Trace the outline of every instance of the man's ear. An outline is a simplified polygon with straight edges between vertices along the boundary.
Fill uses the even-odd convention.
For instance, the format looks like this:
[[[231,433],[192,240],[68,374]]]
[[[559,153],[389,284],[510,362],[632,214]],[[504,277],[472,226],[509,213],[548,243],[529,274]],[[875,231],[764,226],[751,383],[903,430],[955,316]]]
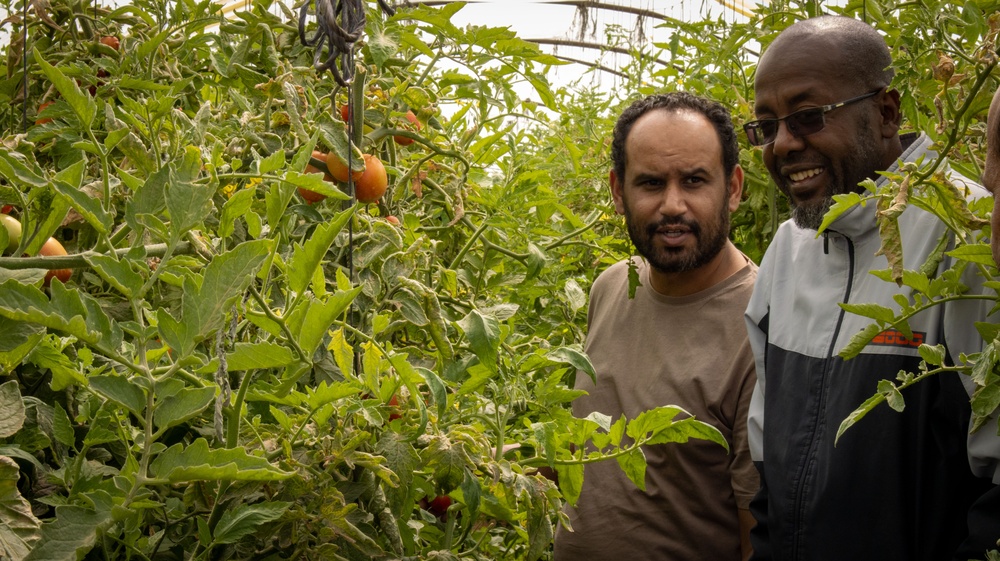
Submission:
[[[900,106],[900,95],[897,89],[886,89],[881,96],[878,96],[881,120],[880,122],[882,138],[892,138],[898,135],[901,123],[902,117]]]
[[[736,165],[729,180],[728,205],[730,213],[735,212],[739,206],[742,199],[742,195],[744,182],[744,173],[740,165]]]
[[[611,192],[615,206],[616,213],[623,216],[625,212],[623,192],[622,191],[623,187],[622,183],[617,176],[614,170],[612,169],[609,174],[609,183]]]

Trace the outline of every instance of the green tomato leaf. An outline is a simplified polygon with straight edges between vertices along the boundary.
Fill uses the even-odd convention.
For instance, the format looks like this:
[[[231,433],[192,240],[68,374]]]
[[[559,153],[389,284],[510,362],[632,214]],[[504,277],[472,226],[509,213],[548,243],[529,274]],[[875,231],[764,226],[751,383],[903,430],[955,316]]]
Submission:
[[[294,354],[288,347],[269,342],[251,343],[235,343],[234,349],[226,357],[228,371],[232,372],[249,370],[282,368],[297,361]],[[208,364],[198,369],[198,373],[205,374],[213,374],[218,368],[218,358],[213,358]]]
[[[288,321],[291,331],[296,334],[299,344],[306,352],[311,354],[318,349],[333,322],[344,313],[354,300],[361,292],[362,288],[360,286],[347,291],[338,291],[326,297],[323,301],[310,299],[308,306],[300,306],[301,313],[293,314]]]
[[[154,424],[161,430],[180,424],[200,414],[215,398],[216,390],[214,386],[199,388],[184,388],[179,392],[160,401],[155,405]]]
[[[242,243],[230,251],[216,256],[206,268],[200,286],[190,277],[184,279],[183,311],[182,318],[174,318],[175,311],[164,308],[157,313],[161,338],[169,346],[177,351],[180,357],[185,357],[192,352],[195,344],[209,335],[224,324],[227,313],[234,299],[240,295],[254,278],[257,270],[270,252],[272,242],[268,240],[256,240]]]
[[[131,268],[129,261],[118,259],[110,255],[96,254],[88,254],[84,257],[98,274],[103,279],[129,299],[142,288],[144,278]]]
[[[976,416],[986,418],[990,417],[1000,406],[1000,379],[996,379],[991,383],[981,387],[976,390],[972,398],[972,411]]]
[[[363,390],[358,384],[348,381],[329,384],[324,380],[315,388],[306,387],[306,403],[311,411],[316,411],[325,405],[352,396],[357,395]]]
[[[197,147],[189,146],[185,152],[185,157],[177,166],[173,168],[171,180],[166,188],[166,205],[170,215],[171,223],[171,233],[174,239],[179,239],[190,230],[200,224],[213,209],[212,199],[216,190],[211,186],[197,183],[190,177],[193,172],[189,169],[192,164],[200,168],[200,156]]]
[[[138,232],[142,232],[147,221],[146,215],[159,216],[166,207],[166,189],[170,179],[170,169],[167,165],[159,170],[149,175],[147,179],[136,189],[126,204],[125,217],[126,221],[132,229]]]
[[[213,542],[217,544],[227,544],[234,543],[257,530],[260,525],[278,520],[293,503],[287,502],[264,502],[251,505],[240,505],[226,511],[221,517],[215,529]]]
[[[839,303],[840,307],[850,313],[870,318],[883,323],[892,323],[895,318],[895,312],[891,309],[884,306],[873,304],[857,304]]]
[[[357,208],[356,205],[336,215],[331,221],[317,227],[304,246],[296,245],[288,267],[289,288],[293,291],[301,294],[309,286],[316,268],[319,267],[334,240],[353,215]]]
[[[473,310],[467,315],[456,323],[465,334],[473,351],[484,366],[494,373],[498,371],[499,348],[500,344],[500,329],[498,321],[492,317],[483,315],[477,310]]]
[[[584,474],[584,466],[581,464],[576,464],[564,465],[560,464],[555,467],[558,477],[559,487],[564,497],[570,505],[575,506],[579,498],[582,489]]]
[[[990,266],[996,266],[993,259],[990,245],[986,244],[968,244],[957,247],[953,250],[946,253],[948,255],[955,258],[974,263]]]
[[[13,371],[24,359],[40,341],[44,335],[45,329],[39,325],[11,320],[5,317],[0,317],[0,373],[7,373]]]
[[[37,48],[33,48],[33,60],[38,63],[42,70],[72,109],[86,130],[90,130],[93,125],[97,112],[97,105],[93,98],[79,87],[74,80],[64,75],[61,71],[44,60]]]
[[[75,447],[75,434],[72,422],[63,406],[56,401],[54,408],[54,412],[52,432],[56,441],[65,446],[71,448]]]
[[[354,376],[354,351],[352,346],[348,343],[344,334],[344,330],[341,328],[331,333],[331,340],[328,346],[328,350],[332,352],[336,363],[345,377],[350,378]]]
[[[25,409],[17,380],[11,380],[0,385],[0,438],[7,438],[12,436],[20,430],[23,425],[26,418],[25,413]]]
[[[41,538],[34,543],[31,551],[22,561],[76,561],[83,558],[94,546],[98,538],[112,521],[111,510],[112,499],[107,493],[100,491],[87,496],[94,501],[94,508],[72,505],[56,506],[54,520],[41,525]]]
[[[74,385],[86,385],[86,380],[79,368],[80,366],[76,361],[72,361],[64,352],[63,347],[57,347],[53,341],[55,337],[51,335],[45,338],[33,349],[31,354],[25,358],[28,362],[49,370],[52,375],[50,386],[53,390],[59,391]]]
[[[945,349],[943,345],[939,345],[931,346],[923,343],[918,349],[918,351],[923,360],[929,365],[936,366],[942,366],[946,357]]]
[[[647,461],[641,448],[635,448],[626,454],[616,457],[617,462],[626,475],[636,486],[640,491],[645,491],[645,473],[647,465]]]
[[[278,149],[269,156],[263,159],[258,162],[258,173],[264,175],[281,169],[285,166],[286,160],[285,151]]]
[[[88,378],[90,389],[98,393],[102,396],[124,407],[138,417],[142,417],[142,413],[146,408],[147,399],[144,389],[123,376],[109,375],[93,376]]]
[[[587,374],[590,379],[596,384],[596,372],[588,356],[584,353],[576,349],[569,347],[560,347],[551,350],[546,354],[547,358],[558,363],[567,364]]]
[[[24,184],[34,187],[44,187],[48,185],[49,181],[45,176],[43,171],[34,162],[26,162],[24,156],[16,152],[4,150],[0,152],[0,174],[14,184]]]
[[[209,450],[207,439],[199,438],[189,445],[179,444],[172,446],[158,456],[151,464],[150,471],[157,480],[174,483],[203,480],[271,481],[285,479],[295,476],[293,472],[286,472],[271,464],[265,458],[248,455],[243,448]]]
[[[5,456],[0,456],[0,558],[16,560],[24,559],[31,551],[34,545],[41,537],[41,521],[33,515],[30,504],[20,493],[17,487],[20,471],[19,467],[15,461]]]
[[[241,189],[235,193],[225,204],[222,210],[219,226],[217,230],[219,238],[227,238],[233,234],[236,219],[247,214],[254,200],[255,191],[251,189]]]

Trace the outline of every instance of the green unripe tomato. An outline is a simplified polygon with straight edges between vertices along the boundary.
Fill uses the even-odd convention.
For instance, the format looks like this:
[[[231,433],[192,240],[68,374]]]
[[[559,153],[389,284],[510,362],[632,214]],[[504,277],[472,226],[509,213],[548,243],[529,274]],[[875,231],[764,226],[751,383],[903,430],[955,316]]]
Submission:
[[[7,243],[3,253],[11,253],[16,250],[20,243],[22,234],[22,228],[21,224],[17,219],[5,214],[0,214],[0,222],[6,231],[7,237]]]

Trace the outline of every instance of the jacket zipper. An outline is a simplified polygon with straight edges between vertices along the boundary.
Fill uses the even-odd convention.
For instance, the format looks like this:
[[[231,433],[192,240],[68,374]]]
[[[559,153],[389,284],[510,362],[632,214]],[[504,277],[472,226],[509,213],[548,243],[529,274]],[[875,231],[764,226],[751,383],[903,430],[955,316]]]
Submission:
[[[808,485],[808,479],[813,470],[814,458],[818,444],[817,431],[813,429],[808,448],[807,459],[802,468],[799,479],[800,483],[796,492],[796,506],[793,527],[797,529],[793,541],[793,559],[802,559],[802,545],[800,537],[803,532],[802,525],[806,512],[807,501],[804,487]],[[825,417],[826,397],[826,381],[832,367],[832,358],[846,312],[841,307],[837,322],[827,353],[820,378],[819,399],[814,426],[818,427],[821,420]],[[848,262],[847,284],[843,299],[843,303],[849,303],[853,287],[853,280],[855,264],[854,242],[846,236],[841,235],[847,244]],[[828,237],[824,231],[824,254],[828,254]]]

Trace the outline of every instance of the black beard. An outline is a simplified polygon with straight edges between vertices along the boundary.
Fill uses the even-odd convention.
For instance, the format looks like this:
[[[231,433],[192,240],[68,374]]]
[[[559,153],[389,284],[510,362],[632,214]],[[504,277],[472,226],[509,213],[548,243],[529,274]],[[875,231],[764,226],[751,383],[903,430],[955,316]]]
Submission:
[[[707,237],[703,237],[703,230],[698,223],[674,217],[668,217],[655,224],[647,226],[644,232],[635,224],[626,204],[625,209],[626,222],[630,237],[637,250],[653,268],[662,273],[676,273],[690,271],[706,265],[720,253],[728,239],[730,217],[727,206],[722,204],[722,210],[718,217],[720,228],[707,231]],[[671,225],[683,225],[690,229],[698,242],[692,251],[685,248],[656,251],[651,240],[659,229]],[[686,255],[682,255],[686,251],[690,252]]]

